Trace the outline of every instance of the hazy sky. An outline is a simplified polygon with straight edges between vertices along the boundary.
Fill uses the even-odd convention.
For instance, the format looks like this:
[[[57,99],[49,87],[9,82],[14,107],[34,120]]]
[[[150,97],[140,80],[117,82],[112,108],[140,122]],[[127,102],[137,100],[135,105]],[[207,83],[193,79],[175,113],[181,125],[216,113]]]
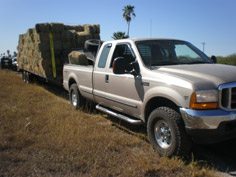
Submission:
[[[110,40],[113,32],[122,31],[127,32],[127,24],[122,15],[122,10],[125,5],[131,5],[135,6],[136,18],[131,21],[130,37],[134,38],[145,37],[160,37],[181,39],[189,41],[202,50],[203,46],[202,43],[205,42],[205,53],[208,55],[224,56],[236,53],[236,0],[82,0],[0,0],[1,13],[0,18],[0,54],[5,53],[8,48],[12,53],[17,50],[19,34],[26,33],[28,28],[33,28],[36,23],[53,22],[59,22],[69,25],[100,24],[101,32],[101,39],[105,41]]]

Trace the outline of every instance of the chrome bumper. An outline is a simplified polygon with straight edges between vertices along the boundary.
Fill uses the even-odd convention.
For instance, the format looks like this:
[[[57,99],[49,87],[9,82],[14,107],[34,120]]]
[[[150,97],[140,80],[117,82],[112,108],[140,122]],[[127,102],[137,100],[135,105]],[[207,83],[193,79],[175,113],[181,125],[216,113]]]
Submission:
[[[180,108],[180,111],[184,121],[185,125],[186,128],[191,129],[207,129],[212,130],[217,129],[222,122],[226,122],[236,120],[236,111],[225,111],[220,109],[212,110],[195,110],[183,108]]]

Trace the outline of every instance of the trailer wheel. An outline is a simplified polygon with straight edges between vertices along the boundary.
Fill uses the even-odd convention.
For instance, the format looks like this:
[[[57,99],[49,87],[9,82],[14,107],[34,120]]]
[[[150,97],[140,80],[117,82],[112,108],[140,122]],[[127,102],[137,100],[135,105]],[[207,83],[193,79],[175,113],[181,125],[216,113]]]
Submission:
[[[25,74],[24,76],[24,71],[22,71],[22,79],[24,82]]]
[[[28,83],[27,79],[27,75],[28,75],[26,71],[23,71],[22,74],[22,78],[25,83]]]
[[[148,135],[150,142],[153,146],[156,151],[161,155],[159,156],[166,156],[170,157],[175,155],[178,156],[184,157],[188,157],[191,149],[191,143],[192,145],[191,139],[187,136],[184,125],[183,121],[179,113],[172,109],[168,107],[159,107],[152,112],[149,117],[147,127]]]
[[[70,101],[72,105],[75,109],[79,109],[83,106],[84,102],[84,99],[80,93],[78,89],[78,88],[77,84],[72,84],[70,87],[69,95]]]
[[[26,83],[29,84],[30,82],[30,73],[28,72],[26,72]]]

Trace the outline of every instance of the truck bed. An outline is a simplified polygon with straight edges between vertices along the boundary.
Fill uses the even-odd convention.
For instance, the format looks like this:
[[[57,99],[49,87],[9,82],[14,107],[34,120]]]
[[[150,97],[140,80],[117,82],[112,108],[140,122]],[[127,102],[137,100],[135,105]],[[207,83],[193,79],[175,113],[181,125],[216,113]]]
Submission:
[[[64,73],[63,85],[65,89],[69,91],[69,83],[67,82],[74,82],[79,83],[79,90],[82,96],[83,96],[89,99],[93,99],[92,91],[93,91],[92,83],[92,78],[93,66],[91,65],[86,66],[82,65],[67,64],[65,65],[64,66]],[[76,76],[80,76],[81,77],[76,77]],[[70,80],[68,79],[71,78]]]

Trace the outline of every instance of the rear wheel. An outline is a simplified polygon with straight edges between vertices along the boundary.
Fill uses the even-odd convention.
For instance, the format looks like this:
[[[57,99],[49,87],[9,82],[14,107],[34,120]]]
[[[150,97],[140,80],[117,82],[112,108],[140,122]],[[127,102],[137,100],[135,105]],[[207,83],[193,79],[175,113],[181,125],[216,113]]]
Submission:
[[[179,113],[172,109],[167,107],[160,107],[156,109],[150,114],[148,121],[148,125],[147,131],[148,129],[148,135],[150,142],[153,146],[156,151],[162,156],[166,156],[170,157],[174,155],[186,157],[189,155],[191,148],[191,141],[189,137],[187,136],[184,125],[183,121]]]
[[[72,84],[70,87],[69,98],[70,96],[70,101],[72,105],[75,109],[79,109],[83,106],[84,102],[84,99],[81,95],[78,89],[77,84]]]
[[[28,83],[27,79],[28,75],[26,71],[22,71],[22,78],[25,83]]]
[[[29,84],[29,79],[30,75],[29,77],[29,72],[26,72],[25,75],[25,83]]]
[[[24,80],[25,74],[24,76],[24,71],[22,71],[22,78],[23,82]]]

